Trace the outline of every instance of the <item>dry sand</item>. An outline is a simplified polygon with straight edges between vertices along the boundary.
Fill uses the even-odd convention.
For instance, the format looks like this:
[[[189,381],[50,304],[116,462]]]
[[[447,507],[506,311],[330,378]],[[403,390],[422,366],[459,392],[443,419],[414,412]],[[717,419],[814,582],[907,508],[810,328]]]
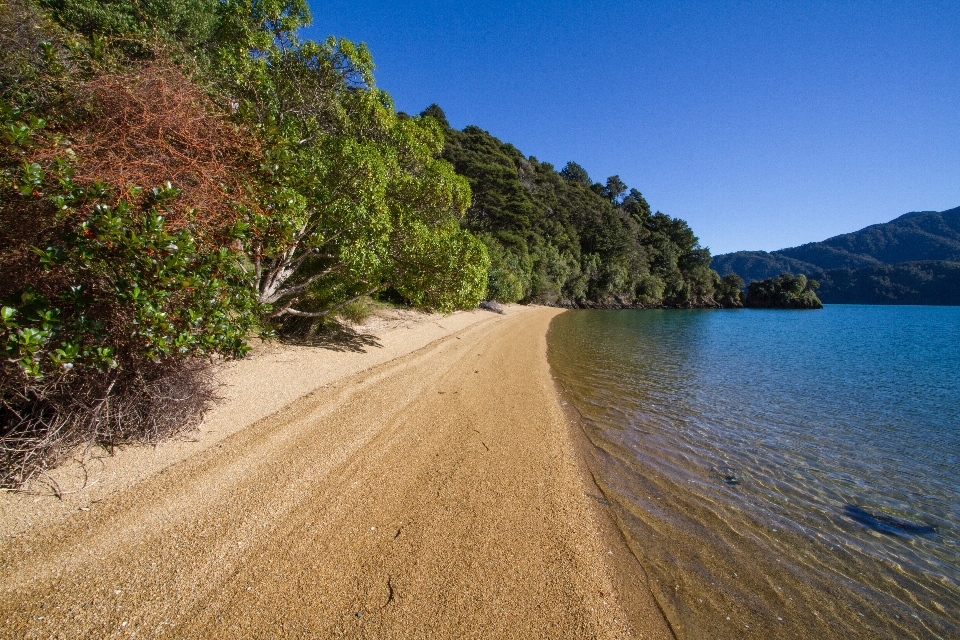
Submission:
[[[355,344],[366,352],[274,347],[222,370],[228,400],[211,414],[196,438],[153,448],[131,448],[101,462],[86,462],[86,488],[79,464],[57,473],[66,494],[61,501],[44,495],[6,494],[0,502],[3,549],[0,558],[0,637],[124,637],[579,638],[672,637],[580,459],[581,437],[565,417],[546,360],[546,332],[557,309],[512,307],[505,317],[480,311],[380,327],[379,346]]]

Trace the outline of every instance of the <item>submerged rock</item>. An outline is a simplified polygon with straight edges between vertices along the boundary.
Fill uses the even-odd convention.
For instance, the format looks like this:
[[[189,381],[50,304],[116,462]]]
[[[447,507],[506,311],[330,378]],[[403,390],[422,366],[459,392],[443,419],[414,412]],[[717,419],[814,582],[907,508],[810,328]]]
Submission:
[[[923,536],[938,535],[937,528],[932,525],[915,523],[881,513],[872,512],[854,504],[849,504],[844,507],[844,513],[854,521],[866,527],[887,535],[904,536],[914,535]]]
[[[727,484],[733,486],[740,485],[742,482],[742,476],[737,470],[731,467],[712,467],[711,472]]]

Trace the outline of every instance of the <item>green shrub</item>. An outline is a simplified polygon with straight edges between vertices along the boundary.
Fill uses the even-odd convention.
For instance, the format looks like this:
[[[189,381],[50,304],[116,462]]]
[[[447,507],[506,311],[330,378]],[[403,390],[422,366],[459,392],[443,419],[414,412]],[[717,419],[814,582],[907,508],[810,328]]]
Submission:
[[[120,196],[109,186],[95,182],[85,185],[74,180],[72,155],[43,134],[44,122],[6,106],[1,111],[3,132],[0,221],[5,233],[0,244],[0,266],[6,276],[0,284],[0,457],[0,482],[14,485],[76,444],[86,442],[113,443],[130,439],[151,440],[195,423],[212,396],[201,358],[214,354],[237,357],[247,350],[245,339],[255,317],[251,283],[234,248],[245,227],[239,223],[218,233],[198,233],[190,224],[171,230],[164,216],[179,194],[169,183],[147,190],[132,187]],[[48,162],[32,160],[52,156]]]
[[[337,311],[337,315],[341,318],[355,324],[362,324],[372,313],[372,311],[369,300],[365,298],[359,298],[344,305]]]

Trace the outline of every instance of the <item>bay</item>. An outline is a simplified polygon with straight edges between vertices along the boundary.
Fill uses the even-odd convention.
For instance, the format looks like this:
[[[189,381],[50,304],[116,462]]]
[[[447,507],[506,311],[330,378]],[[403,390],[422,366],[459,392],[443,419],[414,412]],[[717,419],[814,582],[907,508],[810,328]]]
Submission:
[[[823,311],[739,310],[574,311],[557,317],[549,334],[550,364],[592,444],[591,466],[629,544],[647,572],[652,588],[680,638],[776,637],[787,638],[958,638],[960,629],[960,307],[827,305]]]

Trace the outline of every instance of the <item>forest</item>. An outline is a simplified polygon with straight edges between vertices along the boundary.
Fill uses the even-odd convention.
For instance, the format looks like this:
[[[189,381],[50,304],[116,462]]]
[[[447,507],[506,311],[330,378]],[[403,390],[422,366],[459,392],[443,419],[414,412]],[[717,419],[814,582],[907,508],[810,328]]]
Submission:
[[[702,307],[739,306],[741,290],[735,279],[722,279],[710,267],[711,257],[686,222],[652,210],[642,194],[623,183],[619,176],[610,176],[602,183],[593,181],[584,168],[571,160],[559,172],[550,164],[527,156],[478,127],[470,125],[461,131],[451,128],[442,109],[434,103],[419,115],[438,121],[447,139],[442,156],[468,179],[474,196],[463,225],[484,241],[491,261],[487,296],[502,302],[532,302],[573,307]]]
[[[373,56],[365,45],[334,37],[319,42],[300,37],[311,16],[306,0],[8,0],[0,6],[0,270],[0,485],[19,485],[82,444],[152,442],[196,425],[215,397],[210,362],[245,355],[252,337],[280,338],[298,322],[323,322],[372,297],[442,313],[475,306],[483,300],[583,307],[740,306],[742,280],[711,271],[709,254],[685,222],[653,211],[638,190],[628,188],[616,175],[596,183],[573,161],[558,171],[474,126],[454,131],[436,104],[414,116],[397,111],[390,95],[375,84]]]

